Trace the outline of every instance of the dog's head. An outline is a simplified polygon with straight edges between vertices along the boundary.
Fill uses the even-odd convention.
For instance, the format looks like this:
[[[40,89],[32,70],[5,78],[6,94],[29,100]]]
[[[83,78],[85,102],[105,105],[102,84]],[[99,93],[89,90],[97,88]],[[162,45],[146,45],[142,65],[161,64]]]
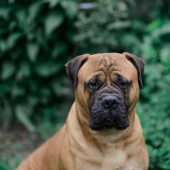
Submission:
[[[139,87],[143,87],[142,78],[144,67],[144,63],[141,59],[129,53],[126,52],[122,54],[118,53],[110,53],[96,54],[92,55],[86,54],[79,56],[73,59],[66,63],[66,70],[75,91],[75,99],[80,106],[86,111],[89,124],[92,130],[100,130],[114,128],[118,130],[126,129],[129,125],[129,120],[130,114],[134,109],[136,105],[137,101],[139,97]]]

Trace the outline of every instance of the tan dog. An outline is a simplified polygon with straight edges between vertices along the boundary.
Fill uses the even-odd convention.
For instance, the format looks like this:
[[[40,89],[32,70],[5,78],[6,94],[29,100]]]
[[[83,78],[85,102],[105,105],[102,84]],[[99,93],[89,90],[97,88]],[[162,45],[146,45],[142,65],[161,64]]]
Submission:
[[[66,123],[61,130],[52,137],[19,166],[18,170],[148,170],[148,155],[143,137],[140,123],[137,115],[135,111],[135,107],[139,97],[139,87],[142,87],[142,77],[144,66],[143,62],[140,58],[128,53],[118,54],[120,53],[104,53],[91,55],[87,54],[77,57],[67,63],[66,66],[67,73],[72,82],[75,93],[75,100],[69,113]]]

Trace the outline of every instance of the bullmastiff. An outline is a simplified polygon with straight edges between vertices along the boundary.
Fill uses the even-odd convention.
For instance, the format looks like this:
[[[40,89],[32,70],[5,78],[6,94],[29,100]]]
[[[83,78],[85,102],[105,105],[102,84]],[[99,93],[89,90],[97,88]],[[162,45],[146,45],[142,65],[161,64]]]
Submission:
[[[142,79],[144,68],[144,63],[140,58],[126,52],[123,53],[101,53],[92,55],[86,54],[77,57],[67,62],[65,66],[69,78],[70,78],[75,94],[75,100],[72,106],[65,124],[58,133],[57,133],[35,151],[24,161],[20,165],[17,170],[148,170],[148,154],[144,140],[141,125],[135,109],[139,96],[139,89],[143,86]]]

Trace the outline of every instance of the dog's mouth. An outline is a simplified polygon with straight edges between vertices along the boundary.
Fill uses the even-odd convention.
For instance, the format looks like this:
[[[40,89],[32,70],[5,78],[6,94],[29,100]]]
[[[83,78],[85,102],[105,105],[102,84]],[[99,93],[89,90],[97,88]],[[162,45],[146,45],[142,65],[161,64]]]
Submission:
[[[89,124],[91,129],[94,130],[98,131],[100,130],[109,129],[113,128],[117,130],[122,130],[126,129],[129,125],[129,121],[128,117],[127,108],[123,100],[119,96],[113,95],[104,95],[106,96],[102,96],[102,99],[98,98],[94,101],[93,105],[91,105],[90,110]]]
[[[122,130],[126,129],[129,125],[128,111],[128,107],[126,103],[127,103],[122,93],[118,92],[111,90],[113,91],[106,92],[106,91],[96,94],[93,99],[90,105],[89,110],[90,110],[89,123],[91,129],[94,130],[98,131],[107,129],[111,129],[113,128],[117,130]]]
[[[99,131],[104,130],[111,129],[113,128],[117,130],[125,130],[129,125],[129,123],[128,118],[124,118],[122,121],[115,119],[117,120],[112,119],[112,121],[107,121],[103,120],[99,121],[92,121],[91,119],[90,124],[90,128],[95,131]]]

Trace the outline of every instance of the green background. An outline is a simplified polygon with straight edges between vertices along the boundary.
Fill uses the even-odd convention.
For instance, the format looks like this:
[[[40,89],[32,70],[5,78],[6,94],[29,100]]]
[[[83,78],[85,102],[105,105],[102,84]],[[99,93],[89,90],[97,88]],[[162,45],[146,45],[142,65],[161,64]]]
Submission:
[[[73,93],[69,81],[66,76],[64,64],[70,59],[80,54],[87,53],[110,52],[122,52],[127,51],[133,53],[142,58],[145,62],[144,87],[141,91],[140,101],[137,107],[137,111],[140,117],[150,157],[150,170],[170,170],[170,73],[170,1],[166,0],[104,0],[90,1],[90,5],[84,4],[82,0],[39,0],[35,1],[31,0],[2,0],[0,3],[0,170],[13,170],[23,158],[58,129],[59,129],[65,120],[68,111],[73,99]]]

